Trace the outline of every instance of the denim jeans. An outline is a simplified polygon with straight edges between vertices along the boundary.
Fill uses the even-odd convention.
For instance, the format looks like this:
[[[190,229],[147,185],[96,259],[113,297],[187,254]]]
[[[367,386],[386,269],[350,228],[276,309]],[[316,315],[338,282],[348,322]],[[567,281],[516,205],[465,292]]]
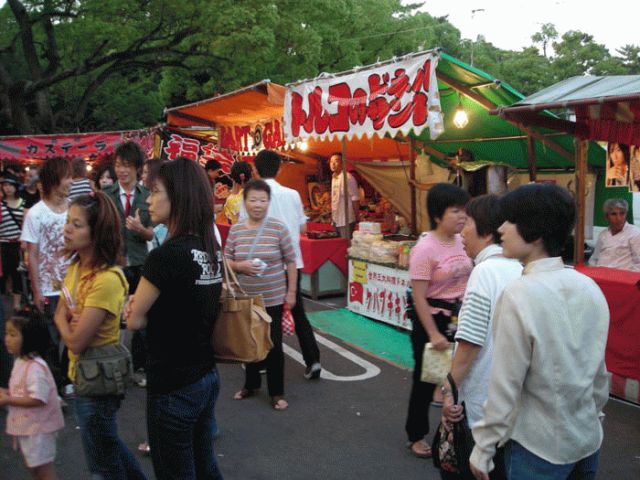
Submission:
[[[506,444],[505,453],[505,467],[507,478],[517,480],[563,480],[567,479],[574,480],[595,480],[599,462],[599,450],[589,456],[582,459],[575,463],[558,465],[548,462],[529,451],[517,442],[511,440]]]
[[[75,401],[76,413],[81,432],[82,443],[92,480],[147,480],[133,454],[125,445],[119,437],[117,432],[116,415],[121,403],[121,397],[110,395],[112,396],[92,397],[76,396]]]
[[[183,480],[222,480],[223,477],[218,467],[214,451],[214,435],[216,426],[214,410],[220,387],[218,372],[215,368],[199,380],[191,384],[169,393],[160,394],[148,392],[147,401],[147,423],[152,460],[155,474],[158,480],[178,479]]]

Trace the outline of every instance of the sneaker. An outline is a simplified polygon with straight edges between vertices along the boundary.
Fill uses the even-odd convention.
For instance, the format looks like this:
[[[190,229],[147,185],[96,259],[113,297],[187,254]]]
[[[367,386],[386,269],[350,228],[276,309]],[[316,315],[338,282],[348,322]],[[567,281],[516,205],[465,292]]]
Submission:
[[[312,380],[321,378],[320,377],[322,368],[321,368],[321,363],[317,362],[310,365],[312,366],[307,367],[304,374],[304,378],[308,380]]]

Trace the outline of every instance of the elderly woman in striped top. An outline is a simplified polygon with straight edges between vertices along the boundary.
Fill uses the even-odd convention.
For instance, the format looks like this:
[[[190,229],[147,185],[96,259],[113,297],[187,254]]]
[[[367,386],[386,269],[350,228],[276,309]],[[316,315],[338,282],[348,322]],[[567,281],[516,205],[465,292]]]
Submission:
[[[268,388],[272,407],[277,410],[284,410],[289,406],[284,397],[284,360],[281,323],[284,302],[293,308],[295,304],[297,279],[296,258],[286,225],[277,219],[267,217],[270,200],[270,186],[262,180],[251,180],[245,185],[243,193],[244,203],[248,218],[232,226],[226,242],[225,255],[231,268],[240,274],[238,280],[246,293],[252,295],[262,295],[267,312],[272,317],[271,336],[274,346],[264,361],[246,365],[244,387],[234,395],[234,399],[241,400],[255,395],[260,387],[261,380],[259,370],[262,365],[266,366]]]

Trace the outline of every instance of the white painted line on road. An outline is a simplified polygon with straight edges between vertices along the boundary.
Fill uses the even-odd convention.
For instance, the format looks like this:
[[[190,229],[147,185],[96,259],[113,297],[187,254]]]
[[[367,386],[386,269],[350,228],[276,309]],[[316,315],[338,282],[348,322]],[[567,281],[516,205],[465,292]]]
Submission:
[[[366,370],[363,374],[351,376],[342,376],[334,374],[329,371],[323,366],[321,374],[321,378],[326,380],[341,381],[360,381],[375,377],[380,373],[380,369],[375,365],[347,350],[339,345],[316,333],[315,337],[318,342],[334,351],[343,357],[351,361]],[[305,364],[302,356],[298,351],[283,343],[283,347],[284,353],[288,355],[293,359],[304,366]]]

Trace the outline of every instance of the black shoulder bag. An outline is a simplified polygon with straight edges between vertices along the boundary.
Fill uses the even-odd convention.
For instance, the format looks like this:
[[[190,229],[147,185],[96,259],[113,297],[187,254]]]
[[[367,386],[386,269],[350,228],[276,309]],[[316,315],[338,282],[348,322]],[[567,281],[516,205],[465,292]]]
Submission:
[[[461,403],[465,413],[463,419],[459,422],[446,424],[441,421],[436,432],[432,444],[433,462],[435,467],[444,471],[459,474],[462,479],[474,480],[474,477],[470,470],[469,461],[474,445],[472,433],[467,420],[465,404]],[[454,403],[458,405],[458,392],[457,387],[450,372],[447,377],[451,387]]]

